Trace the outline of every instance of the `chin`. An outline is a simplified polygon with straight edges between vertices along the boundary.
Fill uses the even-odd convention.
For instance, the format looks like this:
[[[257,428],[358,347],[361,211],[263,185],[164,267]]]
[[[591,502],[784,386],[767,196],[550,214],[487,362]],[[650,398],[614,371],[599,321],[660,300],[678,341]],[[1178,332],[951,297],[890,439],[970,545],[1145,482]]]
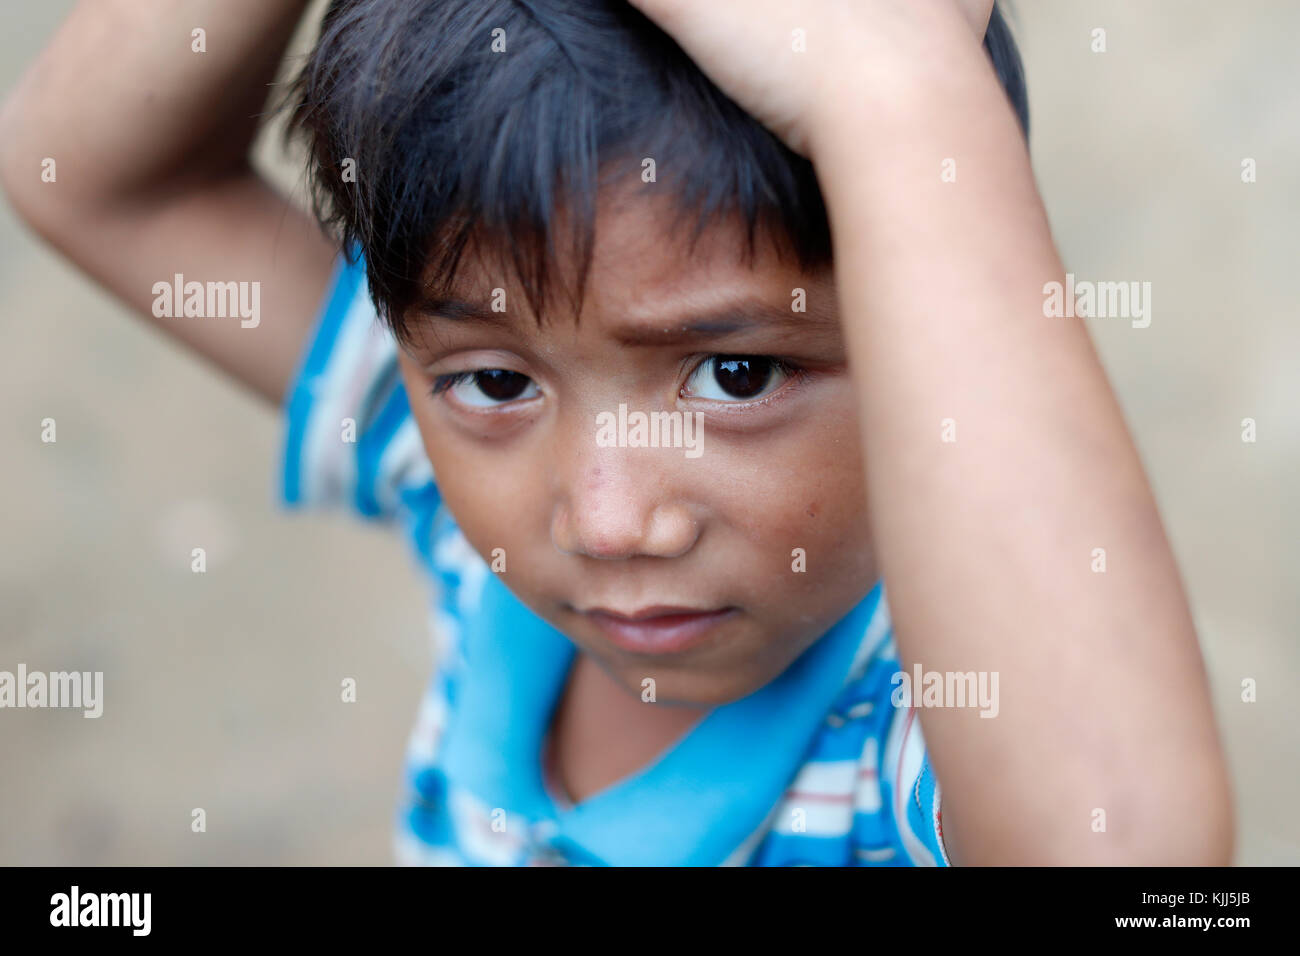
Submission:
[[[749,678],[738,676],[734,668],[724,668],[720,671],[685,665],[666,669],[661,663],[648,662],[642,666],[624,664],[612,673],[629,695],[640,698],[645,691],[642,683],[647,677],[655,680],[655,703],[666,706],[711,709],[729,704],[748,696],[768,682],[759,676]]]

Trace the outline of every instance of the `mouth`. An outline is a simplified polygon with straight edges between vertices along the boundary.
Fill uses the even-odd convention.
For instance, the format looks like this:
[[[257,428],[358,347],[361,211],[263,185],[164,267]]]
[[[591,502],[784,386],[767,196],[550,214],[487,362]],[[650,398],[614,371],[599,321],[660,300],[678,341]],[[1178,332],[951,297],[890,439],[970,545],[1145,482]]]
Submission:
[[[632,612],[621,612],[603,608],[594,608],[579,612],[599,630],[609,642],[623,650],[637,654],[660,655],[680,653],[704,641],[720,626],[738,613],[738,608],[731,607],[709,610],[662,606],[655,606]]]

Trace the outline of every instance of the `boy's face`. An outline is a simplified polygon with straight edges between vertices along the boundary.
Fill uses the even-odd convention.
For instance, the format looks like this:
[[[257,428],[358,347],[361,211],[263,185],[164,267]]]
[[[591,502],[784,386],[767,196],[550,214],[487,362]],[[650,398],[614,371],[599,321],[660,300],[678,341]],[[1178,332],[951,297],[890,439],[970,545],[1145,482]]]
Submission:
[[[486,560],[504,556],[504,582],[531,609],[573,640],[632,695],[653,677],[657,701],[711,707],[741,698],[772,680],[869,591],[877,576],[870,545],[855,393],[847,371],[831,272],[804,275],[764,244],[750,269],[741,262],[742,233],[721,227],[705,233],[691,254],[669,229],[668,209],[658,199],[613,203],[601,196],[593,262],[581,317],[555,312],[540,329],[514,281],[467,263],[455,299],[476,309],[433,307],[406,316],[417,342],[402,357],[403,378],[440,490],[467,539]],[[493,310],[493,289],[504,289],[504,312]],[[806,312],[794,310],[798,288],[806,292]]]

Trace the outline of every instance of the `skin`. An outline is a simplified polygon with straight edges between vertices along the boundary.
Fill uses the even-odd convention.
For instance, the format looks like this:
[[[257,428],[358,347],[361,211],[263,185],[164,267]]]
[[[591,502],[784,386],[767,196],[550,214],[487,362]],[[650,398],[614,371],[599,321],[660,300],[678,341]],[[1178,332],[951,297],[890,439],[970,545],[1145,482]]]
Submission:
[[[575,325],[562,315],[541,335],[516,310],[493,341],[428,317],[432,340],[478,350],[476,358],[536,375],[541,398],[509,429],[465,418],[416,388],[471,357],[406,356],[403,373],[444,491],[479,552],[507,548],[510,587],[585,649],[557,724],[566,740],[603,752],[626,746],[626,765],[599,768],[598,778],[631,771],[708,706],[762,684],[884,575],[903,667],[1000,673],[999,717],[982,721],[974,709],[918,710],[941,792],[948,855],[961,864],[1227,864],[1232,854],[1232,801],[1194,628],[1175,563],[1137,453],[1082,322],[1044,319],[1042,285],[1065,278],[1017,125],[979,44],[990,0],[709,0],[636,0],[732,98],[815,164],[832,221],[836,276],[797,277],[768,259],[749,275],[728,264],[725,228],[694,256],[673,260],[663,230],[614,213],[603,218],[594,298]],[[263,320],[255,330],[209,323],[160,324],[268,400],[280,399],[299,358],[335,253],[306,217],[259,180],[247,159],[255,115],[303,0],[87,0],[74,11],[0,111],[0,180],[19,214],[63,253],[151,322],[151,283],[168,276],[261,281]],[[599,449],[591,439],[597,411],[671,408],[680,398],[682,347],[610,349],[616,323],[671,329],[688,312],[744,292],[785,309],[795,286],[809,289],[809,324],[818,310],[837,317],[842,336],[765,332],[705,349],[780,354],[829,366],[752,418],[707,410],[704,457],[687,461],[674,449]],[[698,602],[737,606],[723,641],[650,669],[602,645],[568,607]],[[628,693],[646,675],[679,707],[645,708]],[[198,58],[181,39],[200,21],[219,42]],[[519,290],[485,270],[478,296],[499,285],[519,304]],[[791,548],[807,548],[809,574],[790,573]],[[58,158],[59,184],[40,182],[41,159]],[[1112,572],[1090,572],[1093,548],[1106,547]],[[945,158],[957,159],[958,181],[944,184],[938,173]],[[791,53],[791,29],[806,31],[809,53]],[[958,441],[941,441],[943,420],[956,422]]]
[[[76,7],[8,95],[0,112],[0,184],[18,214],[43,238],[140,317],[190,348],[262,398],[278,404],[297,366],[338,250],[313,221],[253,169],[249,154],[271,81],[307,0],[181,0],[161,5],[151,0],[87,0]],[[262,320],[256,328],[240,328],[239,323],[181,322],[152,316],[153,284],[179,273],[200,282],[236,279],[260,283]],[[190,38],[196,23],[207,29],[207,53],[193,53]],[[46,156],[57,161],[57,182],[41,182],[42,161]]]
[[[477,265],[455,296],[487,313],[491,288],[505,287],[508,310],[498,323],[428,314],[407,317],[419,334],[401,363],[408,394],[443,495],[469,541],[483,556],[504,547],[507,557],[506,583],[525,604],[576,642],[638,706],[643,678],[654,677],[658,702],[701,708],[737,700],[772,680],[868,592],[877,579],[863,504],[865,493],[856,398],[846,367],[832,273],[802,274],[765,241],[750,269],[740,258],[741,232],[733,222],[709,230],[693,251],[672,239],[669,208],[660,199],[608,197],[597,207],[595,259],[580,316],[555,308],[540,328],[519,287]],[[629,613],[653,605],[738,610],[700,645],[666,656],[628,652],[612,644],[580,610],[602,607]],[[681,448],[601,448],[596,441],[596,415],[622,403],[633,410],[703,412],[703,454],[688,459]],[[769,386],[751,400],[729,396],[700,364],[716,353],[781,357],[799,371],[772,374]],[[468,403],[490,401],[473,381],[432,396],[438,376],[495,367],[526,375],[534,385],[520,398],[483,407]],[[767,304],[776,316],[749,315],[743,328],[684,340],[683,324],[725,307],[742,313],[753,303]],[[792,549],[803,548],[816,574],[792,572]],[[806,289],[808,313],[792,312],[792,289]],[[625,345],[630,335],[646,344]]]

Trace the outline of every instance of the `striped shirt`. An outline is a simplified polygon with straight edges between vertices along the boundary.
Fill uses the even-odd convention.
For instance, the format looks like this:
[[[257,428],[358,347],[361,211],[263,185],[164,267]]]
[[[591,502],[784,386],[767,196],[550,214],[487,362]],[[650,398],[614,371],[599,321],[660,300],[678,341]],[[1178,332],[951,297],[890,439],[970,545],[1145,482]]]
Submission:
[[[519,602],[464,538],[439,493],[397,369],[397,347],[378,320],[365,283],[364,264],[340,260],[308,350],[287,398],[282,497],[288,506],[341,507],[401,530],[431,586],[435,669],[423,695],[406,751],[403,792],[396,820],[395,852],[400,863],[444,865],[945,865],[938,784],[932,772],[914,707],[895,707],[891,701],[900,667],[881,583],[777,678],[741,700],[716,708],[649,766],[576,804],[568,804],[545,777],[541,756],[548,727],[576,653],[573,643]]]

